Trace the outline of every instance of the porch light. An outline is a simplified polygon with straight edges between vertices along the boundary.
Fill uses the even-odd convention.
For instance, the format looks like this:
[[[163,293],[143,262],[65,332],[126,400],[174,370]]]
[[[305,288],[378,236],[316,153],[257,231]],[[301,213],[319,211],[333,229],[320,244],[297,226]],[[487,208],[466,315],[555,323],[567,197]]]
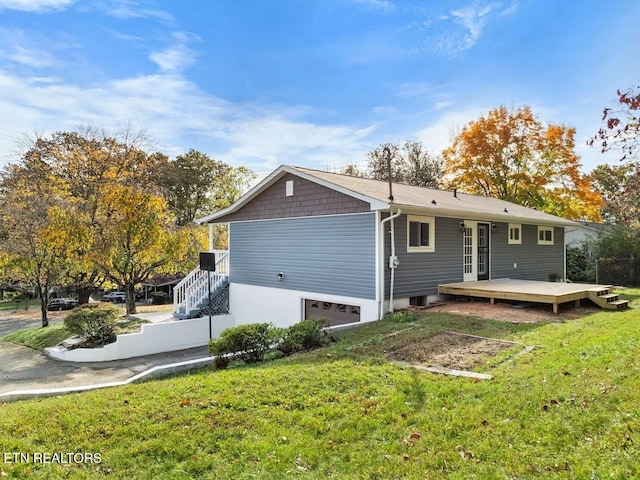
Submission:
[[[285,276],[283,272],[279,272],[277,276],[278,277],[278,281],[282,281],[283,280]]]
[[[495,224],[492,224],[491,228],[493,233],[497,232],[498,228],[497,224],[493,223]]]
[[[460,232],[465,232],[466,226],[464,222],[460,222],[459,226]]]

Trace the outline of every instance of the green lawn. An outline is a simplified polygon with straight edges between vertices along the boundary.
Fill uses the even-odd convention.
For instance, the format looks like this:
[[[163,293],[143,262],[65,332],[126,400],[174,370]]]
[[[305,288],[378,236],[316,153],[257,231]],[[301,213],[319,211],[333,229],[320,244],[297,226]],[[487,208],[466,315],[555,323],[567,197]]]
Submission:
[[[47,327],[32,327],[23,329],[1,337],[0,340],[14,343],[35,349],[40,350],[57,345],[66,339],[75,336],[72,332],[65,328],[64,325],[50,325]],[[116,334],[122,334],[140,332],[142,324],[149,323],[148,321],[132,317],[132,318],[122,320],[116,324]]]
[[[4,300],[0,301],[0,311],[15,311],[36,310],[40,310],[40,301],[37,299],[30,299],[27,306],[24,300],[17,304],[14,300]],[[16,306],[18,307],[16,310]]]
[[[64,340],[74,335],[61,324],[57,324],[46,327],[32,327],[17,331],[0,338],[0,340],[14,343],[32,348],[38,350],[44,350],[45,348],[57,345]]]
[[[598,312],[577,320],[535,325],[517,325],[452,315],[427,313],[414,323],[377,322],[338,334],[339,342],[309,353],[251,366],[220,371],[203,370],[158,381],[67,396],[0,405],[0,453],[86,452],[100,455],[101,463],[57,464],[12,463],[12,455],[0,457],[0,476],[10,478],[108,478],[165,479],[216,478],[388,479],[392,478],[503,479],[557,478],[578,479],[627,479],[640,477],[640,354],[640,319],[636,309],[622,312]],[[445,329],[491,336],[539,346],[532,352],[482,366],[479,370],[494,374],[495,380],[483,381],[434,375],[389,364],[384,357],[391,348]],[[624,293],[639,307],[640,290],[629,290]]]

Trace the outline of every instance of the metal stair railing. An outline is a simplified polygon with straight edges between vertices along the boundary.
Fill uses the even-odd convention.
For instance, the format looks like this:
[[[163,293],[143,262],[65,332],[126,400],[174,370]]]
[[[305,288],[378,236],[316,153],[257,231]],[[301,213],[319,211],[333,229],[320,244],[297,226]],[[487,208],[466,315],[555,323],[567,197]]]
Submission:
[[[198,267],[193,270],[182,280],[178,283],[174,289],[174,314],[182,311],[188,315],[194,310],[198,309],[203,302],[206,301],[208,293],[208,286],[207,275],[209,274],[211,278],[211,291],[214,291],[228,279],[229,271],[229,252],[226,250],[215,250],[216,262],[216,268],[214,272],[210,272],[202,270]]]

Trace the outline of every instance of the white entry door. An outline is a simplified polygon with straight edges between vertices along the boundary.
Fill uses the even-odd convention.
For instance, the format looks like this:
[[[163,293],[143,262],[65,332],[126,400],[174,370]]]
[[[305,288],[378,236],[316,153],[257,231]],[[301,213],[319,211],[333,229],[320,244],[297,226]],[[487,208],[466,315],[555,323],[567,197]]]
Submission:
[[[489,273],[490,263],[490,224],[486,222],[479,222],[466,220],[463,234],[463,281],[467,281],[488,280],[490,277]]]
[[[477,234],[477,222],[474,221],[464,220],[463,243],[463,281],[478,281],[477,262],[478,245]]]

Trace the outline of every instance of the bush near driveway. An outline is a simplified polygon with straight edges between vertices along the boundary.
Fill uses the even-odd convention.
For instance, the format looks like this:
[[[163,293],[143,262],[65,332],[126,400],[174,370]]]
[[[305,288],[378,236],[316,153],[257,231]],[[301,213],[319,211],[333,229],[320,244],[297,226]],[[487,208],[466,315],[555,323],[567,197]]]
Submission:
[[[224,330],[219,339],[211,340],[209,346],[210,351],[213,355],[220,356],[231,354],[237,354],[237,357],[247,363],[253,363],[262,361],[265,355],[271,348],[274,343],[278,341],[280,334],[280,329],[275,328],[271,323],[255,323],[242,325]]]
[[[115,327],[116,322],[121,314],[121,310],[112,304],[106,303],[89,304],[73,309],[69,315],[64,319],[64,326],[74,334],[82,336],[85,340],[84,346],[92,347],[97,346],[101,346],[112,342],[116,340]]]
[[[313,319],[307,319],[293,325],[284,330],[282,337],[277,349],[286,355],[290,355],[294,353],[321,347],[327,343],[327,334],[321,330],[328,321],[323,318],[315,318]]]
[[[248,324],[230,328],[223,331],[219,339],[210,341],[209,349],[212,354],[216,356],[216,367],[220,369],[228,366],[230,357],[236,356],[246,363],[253,363],[262,361],[266,353],[274,347],[285,355],[291,354],[320,347],[327,343],[328,335],[321,330],[327,322],[326,318],[304,320],[285,329],[278,328],[269,323]]]

